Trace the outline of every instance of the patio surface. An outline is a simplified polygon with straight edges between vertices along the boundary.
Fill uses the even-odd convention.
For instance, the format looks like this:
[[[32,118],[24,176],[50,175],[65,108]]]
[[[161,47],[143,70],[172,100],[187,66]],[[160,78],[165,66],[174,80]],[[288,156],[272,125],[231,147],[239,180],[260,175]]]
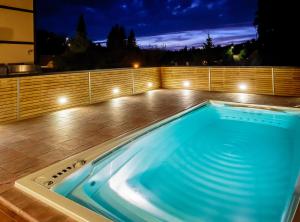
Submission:
[[[73,220],[37,200],[30,197],[13,187],[14,181],[19,178],[57,162],[82,151],[88,149],[105,141],[137,128],[144,127],[181,111],[189,107],[205,101],[209,99],[258,104],[287,106],[292,107],[300,105],[300,98],[292,97],[265,96],[245,94],[202,92],[198,91],[180,90],[155,90],[144,94],[114,99],[109,101],[93,105],[73,108],[52,113],[39,117],[3,125],[0,125],[0,222],[14,221],[69,222]],[[294,221],[300,221],[299,208],[298,213]]]

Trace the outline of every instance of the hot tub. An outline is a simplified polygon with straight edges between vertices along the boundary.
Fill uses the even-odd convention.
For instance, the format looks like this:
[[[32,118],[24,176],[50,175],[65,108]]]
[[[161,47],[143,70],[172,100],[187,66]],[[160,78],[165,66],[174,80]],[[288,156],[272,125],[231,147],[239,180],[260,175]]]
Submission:
[[[26,177],[16,182],[17,187],[44,201],[80,221],[222,221],[261,221],[268,222],[291,221],[299,200],[299,186],[298,181],[300,165],[300,114],[299,109],[210,101],[189,109],[151,126],[117,138]]]

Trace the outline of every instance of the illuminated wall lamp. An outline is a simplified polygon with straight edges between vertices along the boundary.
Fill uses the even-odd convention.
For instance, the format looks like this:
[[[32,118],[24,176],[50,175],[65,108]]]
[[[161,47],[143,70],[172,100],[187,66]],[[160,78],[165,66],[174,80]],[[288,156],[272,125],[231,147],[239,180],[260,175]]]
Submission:
[[[134,63],[133,66],[135,69],[139,68],[140,67],[139,63]]]
[[[153,83],[152,82],[148,82],[147,85],[149,88],[153,87]]]
[[[182,85],[183,83],[183,87],[187,88],[191,86],[189,85],[191,85],[189,81],[183,81]]]
[[[238,86],[238,88],[242,91],[246,91],[248,88],[247,84],[243,83],[240,83]]]
[[[115,95],[120,93],[120,89],[117,87],[112,89],[112,93],[115,94]]]
[[[67,103],[68,101],[67,97],[59,97],[58,100],[57,100],[60,105],[63,105]]]

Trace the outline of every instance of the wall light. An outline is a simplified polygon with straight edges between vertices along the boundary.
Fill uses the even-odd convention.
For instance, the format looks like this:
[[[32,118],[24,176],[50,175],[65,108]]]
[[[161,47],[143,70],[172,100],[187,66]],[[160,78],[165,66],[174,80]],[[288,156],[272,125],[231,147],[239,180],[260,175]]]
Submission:
[[[182,83],[184,87],[187,87],[185,88],[190,87],[190,85],[191,85],[189,81],[183,81],[183,83]]]
[[[63,105],[67,103],[68,101],[67,97],[66,97],[62,96],[64,97],[59,97],[58,100],[57,100],[60,105]]]
[[[152,82],[148,82],[147,85],[149,88],[153,87],[153,83]]]
[[[116,87],[112,89],[113,94],[119,94],[120,93],[120,89],[117,87]]]
[[[134,68],[136,69],[140,67],[140,64],[138,63],[134,63],[133,65],[133,69]]]
[[[246,91],[248,88],[247,84],[243,83],[240,83],[238,86],[241,91]]]

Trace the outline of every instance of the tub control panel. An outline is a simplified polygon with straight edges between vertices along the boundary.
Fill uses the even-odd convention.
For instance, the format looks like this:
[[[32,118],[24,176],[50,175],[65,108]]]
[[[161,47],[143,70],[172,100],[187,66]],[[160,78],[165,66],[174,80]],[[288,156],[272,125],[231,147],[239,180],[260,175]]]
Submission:
[[[35,182],[47,188],[48,189],[52,188],[55,184],[59,182],[67,176],[84,166],[87,162],[86,160],[80,159],[82,160],[77,160],[58,171],[49,173],[48,175],[41,175],[34,179]]]

